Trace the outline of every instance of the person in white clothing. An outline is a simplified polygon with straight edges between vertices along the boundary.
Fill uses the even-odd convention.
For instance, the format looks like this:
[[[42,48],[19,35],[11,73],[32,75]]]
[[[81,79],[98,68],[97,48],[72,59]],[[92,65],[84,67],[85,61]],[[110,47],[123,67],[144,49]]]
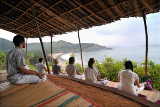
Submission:
[[[108,80],[104,80],[100,79],[100,74],[97,69],[93,66],[95,62],[94,58],[90,58],[88,62],[88,66],[85,70],[85,77],[86,81],[87,81],[99,84],[103,85],[107,85],[105,84],[109,81]]]
[[[25,40],[23,36],[21,35],[17,35],[13,38],[13,42],[15,46],[16,47],[12,49],[12,50],[8,52],[6,59],[6,67],[8,76],[7,77],[8,81],[13,84],[19,84],[34,83],[38,83],[42,81],[42,78],[44,74],[31,70],[26,67],[23,51],[22,49],[25,48]]]
[[[77,73],[76,66],[74,65],[75,61],[75,58],[74,57],[70,57],[69,60],[69,64],[66,66],[65,71],[67,72],[68,76],[74,78]]]
[[[37,70],[38,72],[45,73],[45,70],[47,73],[47,70],[44,64],[43,63],[43,58],[39,58],[39,63],[36,64]]]
[[[138,93],[138,89],[140,88],[144,88],[142,87],[141,87],[139,82],[139,78],[137,74],[133,72],[133,65],[131,61],[126,61],[125,64],[125,70],[120,71],[118,75],[118,77],[120,81],[120,83],[118,87],[119,89],[133,95],[136,95],[137,97]]]
[[[45,65],[43,63],[43,58],[39,58],[39,63],[36,64],[37,70],[37,72],[44,74],[43,79],[44,80],[48,79],[47,78],[47,76],[45,74],[47,73],[47,69]]]

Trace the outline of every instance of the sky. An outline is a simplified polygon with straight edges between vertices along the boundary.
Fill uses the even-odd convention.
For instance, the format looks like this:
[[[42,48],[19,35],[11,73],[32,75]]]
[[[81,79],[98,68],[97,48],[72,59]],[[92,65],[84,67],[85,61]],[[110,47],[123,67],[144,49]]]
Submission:
[[[118,21],[108,24],[100,26],[94,27],[88,29],[84,29],[80,30],[80,34],[81,42],[84,43],[94,43],[109,47],[128,46],[144,46],[145,44],[145,35],[143,19],[141,18],[136,18],[130,17],[132,18],[124,18]],[[147,15],[147,22],[149,38],[149,45],[160,45],[160,12],[158,13],[156,13]],[[73,43],[78,43],[78,41],[77,32],[72,32],[70,33],[69,33],[61,35],[54,35],[54,41],[57,41],[62,40]],[[4,38],[12,41],[13,38],[16,34],[0,29],[0,38]],[[35,42],[39,42],[39,39],[34,39],[28,39],[28,42],[31,43]],[[50,37],[43,37],[43,41],[46,42],[50,42]]]

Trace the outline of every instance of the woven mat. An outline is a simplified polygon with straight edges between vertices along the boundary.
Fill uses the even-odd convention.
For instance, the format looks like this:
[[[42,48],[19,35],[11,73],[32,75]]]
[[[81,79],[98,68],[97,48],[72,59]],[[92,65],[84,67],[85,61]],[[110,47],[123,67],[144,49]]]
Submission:
[[[3,107],[85,107],[94,106],[93,104],[79,96],[63,88],[57,86],[48,80],[47,81],[40,83],[36,84],[32,84],[20,85],[16,86],[14,85],[2,92],[0,92],[0,106]]]

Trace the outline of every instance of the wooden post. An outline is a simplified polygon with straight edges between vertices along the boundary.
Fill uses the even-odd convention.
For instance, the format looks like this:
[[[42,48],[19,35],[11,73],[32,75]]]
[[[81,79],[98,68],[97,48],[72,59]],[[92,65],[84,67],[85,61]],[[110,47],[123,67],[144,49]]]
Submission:
[[[148,71],[148,36],[147,25],[146,20],[146,16],[143,12],[143,19],[145,31],[146,40],[146,44],[145,55],[145,70],[144,68],[145,71],[145,75],[147,75]]]
[[[39,26],[36,20],[35,21],[36,23],[39,36],[40,43],[42,48],[43,55],[47,66],[48,73],[50,74],[50,71],[48,62],[45,51],[43,43],[41,36],[40,29],[39,31]]]
[[[26,38],[26,57],[28,53],[28,44],[27,41],[28,43],[28,38]]]
[[[82,49],[81,42],[79,32],[79,28],[78,31],[78,37],[80,49],[81,55],[81,62],[83,70],[84,72],[84,68],[83,59]]]
[[[42,39],[40,36],[39,38],[41,45],[44,57],[44,58],[46,62],[48,72],[50,75],[50,71],[49,67],[48,62],[45,51]]]
[[[51,63],[53,63],[53,54],[52,56],[53,52],[53,36],[51,34]],[[53,66],[52,69],[53,71]]]

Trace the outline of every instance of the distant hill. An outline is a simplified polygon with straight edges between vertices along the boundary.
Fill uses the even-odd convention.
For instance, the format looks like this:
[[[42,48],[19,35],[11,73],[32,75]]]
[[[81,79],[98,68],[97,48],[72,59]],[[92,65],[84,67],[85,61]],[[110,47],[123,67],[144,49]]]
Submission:
[[[1,38],[0,39],[0,51],[5,51],[6,52],[10,50],[12,47],[13,49],[13,43],[8,40]]]
[[[54,54],[56,52],[68,53],[69,52],[79,52],[79,44],[76,44],[64,41],[60,40],[62,41],[54,42],[53,43],[53,50]],[[83,51],[94,51],[107,49],[111,49],[112,48],[108,48],[104,46],[99,45],[92,43],[82,43],[82,47]],[[13,46],[12,42],[4,39],[0,38],[0,51],[7,51],[13,47]],[[28,51],[31,52],[38,53],[40,52],[41,54],[42,50],[41,52],[41,47],[40,43],[29,43],[28,46]],[[50,53],[50,42],[44,42],[44,46],[46,51],[48,52],[46,53]]]

